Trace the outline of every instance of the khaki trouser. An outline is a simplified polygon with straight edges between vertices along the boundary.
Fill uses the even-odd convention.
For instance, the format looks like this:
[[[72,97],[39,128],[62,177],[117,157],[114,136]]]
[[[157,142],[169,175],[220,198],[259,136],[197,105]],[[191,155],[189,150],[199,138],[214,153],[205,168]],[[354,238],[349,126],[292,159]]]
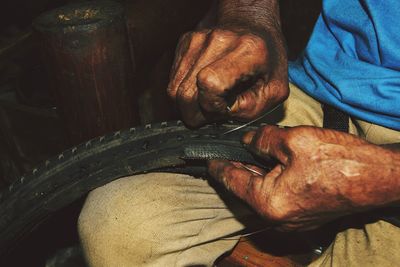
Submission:
[[[79,232],[85,255],[89,264],[94,267],[109,266],[123,267],[128,266],[212,266],[215,259],[235,246],[245,226],[244,222],[255,216],[253,212],[231,195],[219,193],[205,180],[198,179],[185,175],[162,173],[155,173],[122,178],[97,189],[90,193],[82,210],[79,220]],[[400,261],[400,229],[386,222],[380,221],[366,225],[361,229],[349,229],[338,234],[335,240],[319,259],[310,265],[315,266],[397,266]],[[288,126],[305,125],[322,126],[322,111],[320,103],[311,98],[291,84],[290,98],[283,104],[283,109],[270,116],[269,121],[279,120],[279,124]],[[350,125],[350,132],[377,144],[400,142],[399,132],[358,120],[352,119]]]

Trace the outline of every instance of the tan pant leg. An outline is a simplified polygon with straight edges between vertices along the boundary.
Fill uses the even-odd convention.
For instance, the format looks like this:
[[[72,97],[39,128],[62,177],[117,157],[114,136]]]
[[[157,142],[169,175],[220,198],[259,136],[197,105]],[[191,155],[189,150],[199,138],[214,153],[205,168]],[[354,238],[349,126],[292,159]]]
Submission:
[[[93,191],[88,197],[79,218],[79,232],[83,249],[87,260],[90,266],[102,267],[111,266],[119,267],[142,266],[211,266],[216,259],[225,252],[231,250],[239,239],[238,232],[244,228],[239,219],[255,215],[238,200],[230,198],[231,204],[224,202],[214,189],[205,180],[197,179],[186,175],[163,173],[153,173],[119,179]]]
[[[362,133],[362,136],[367,140],[375,144],[381,144],[400,143],[400,132],[388,128],[363,121],[359,120],[354,121]]]
[[[340,233],[338,233],[334,241],[324,253],[324,254],[310,265],[310,267],[340,266],[351,267],[389,267],[398,266],[400,261],[400,241],[400,228],[384,221],[379,221],[374,223],[368,224],[360,229],[348,229]]]
[[[200,265],[211,266],[217,257],[229,250],[236,244],[238,239],[237,232],[243,229],[242,220],[254,214],[231,196],[224,196],[235,205],[227,206],[218,193],[205,181],[183,175],[171,174],[148,174],[138,176],[122,178],[95,190],[89,195],[80,216],[78,226],[83,249],[90,265],[95,267],[112,266],[124,267],[129,266],[175,266]],[[281,110],[272,114],[269,119],[279,117],[279,124],[288,126],[303,125],[322,126],[322,110],[319,103],[300,91],[297,87],[291,86],[291,94]],[[228,239],[222,238],[233,235]]]

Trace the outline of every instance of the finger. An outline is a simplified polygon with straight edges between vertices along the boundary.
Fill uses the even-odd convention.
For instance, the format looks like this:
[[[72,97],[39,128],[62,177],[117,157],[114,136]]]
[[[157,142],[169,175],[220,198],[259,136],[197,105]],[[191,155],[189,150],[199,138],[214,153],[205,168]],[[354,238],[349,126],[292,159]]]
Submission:
[[[287,85],[285,81],[269,81],[267,76],[263,79],[259,79],[254,86],[236,96],[236,100],[231,107],[232,112],[230,113],[231,117],[238,119],[247,120],[253,119],[274,108],[278,104],[287,98]]]
[[[259,37],[246,35],[246,37],[241,37],[238,41],[237,47],[225,56],[204,68],[198,73],[197,78],[199,89],[201,93],[199,99],[202,108],[209,112],[220,112],[226,110],[226,96],[238,82],[243,81],[260,73],[266,72],[268,59],[267,49],[263,40]]]
[[[283,52],[273,55],[278,56],[279,59],[272,59],[270,55],[267,59],[267,69],[264,76],[257,83],[257,84],[248,90],[241,93],[237,97],[231,108],[232,112],[231,113],[233,117],[244,119],[252,119],[273,108],[284,101],[289,95],[289,86],[287,78],[287,61],[285,58],[285,53],[283,48]]]
[[[264,177],[258,175],[254,175],[250,172],[240,167],[241,166],[231,162],[222,160],[213,160],[208,163],[210,175],[223,184],[227,189],[246,202],[256,211],[267,220],[271,222],[279,222],[280,219],[275,215],[275,211],[271,209],[270,197],[274,192],[275,188],[274,186],[284,170],[281,166],[277,166]]]
[[[257,132],[257,131],[253,130],[255,131],[250,131],[246,132],[242,138],[242,142],[243,144],[249,146],[252,141]]]
[[[232,44],[237,38],[235,34],[228,32],[216,31],[208,35],[207,42],[209,45],[202,50],[198,59],[177,89],[177,99],[178,105],[182,113],[183,118],[185,122],[192,126],[196,126],[205,121],[207,121],[202,113],[198,100],[197,73],[203,68],[226,54],[227,51],[231,48]]]
[[[289,160],[290,152],[286,145],[287,131],[286,129],[282,129],[276,126],[272,126],[268,126],[260,127],[257,131],[253,131],[246,133],[242,139],[242,142],[247,145],[247,148],[252,152],[261,157],[269,157],[271,156],[277,159],[286,166]]]
[[[214,160],[208,162],[208,169],[211,176],[220,182],[230,191],[251,205],[256,207],[256,198],[262,193],[261,191],[264,177],[258,175],[254,175],[249,171],[238,166],[228,161],[222,160]]]
[[[183,121],[185,122],[187,126],[192,127],[198,127],[206,123],[207,121],[206,117],[205,117],[201,111],[199,104],[197,100],[197,94],[199,94],[195,91],[188,91],[184,94],[181,94],[178,98],[177,96],[177,101],[178,107],[181,112],[181,116]]]
[[[198,59],[203,48],[204,48],[207,37],[208,31],[202,31],[204,32],[187,33],[183,36],[179,42],[175,55],[176,55],[173,66],[171,70],[170,78],[170,82],[168,86],[167,91],[170,97],[175,101],[177,91],[180,85],[188,73],[190,69]]]

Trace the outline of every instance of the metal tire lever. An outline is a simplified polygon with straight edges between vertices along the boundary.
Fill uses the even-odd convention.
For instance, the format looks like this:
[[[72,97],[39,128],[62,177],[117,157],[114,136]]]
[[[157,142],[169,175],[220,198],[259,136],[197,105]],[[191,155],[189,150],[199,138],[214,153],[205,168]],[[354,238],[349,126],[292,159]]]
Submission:
[[[282,105],[283,104],[280,104],[278,105],[269,111],[255,119],[244,124],[233,129],[227,131],[223,133],[222,134],[222,135],[226,135],[230,133],[234,132],[249,126],[257,122],[263,118],[270,114]]]

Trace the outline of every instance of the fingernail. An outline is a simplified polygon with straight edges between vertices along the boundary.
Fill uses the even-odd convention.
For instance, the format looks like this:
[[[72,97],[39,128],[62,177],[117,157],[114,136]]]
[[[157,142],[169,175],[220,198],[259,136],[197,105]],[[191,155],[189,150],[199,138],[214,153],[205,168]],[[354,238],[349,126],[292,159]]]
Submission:
[[[247,132],[246,135],[245,133],[242,139],[242,141],[243,145],[248,146],[246,145],[250,145],[251,142],[256,133],[255,131],[249,131],[251,132]]]
[[[238,107],[237,100],[236,100],[231,104],[226,107],[229,108],[229,112],[231,113],[235,113],[238,109]]]

